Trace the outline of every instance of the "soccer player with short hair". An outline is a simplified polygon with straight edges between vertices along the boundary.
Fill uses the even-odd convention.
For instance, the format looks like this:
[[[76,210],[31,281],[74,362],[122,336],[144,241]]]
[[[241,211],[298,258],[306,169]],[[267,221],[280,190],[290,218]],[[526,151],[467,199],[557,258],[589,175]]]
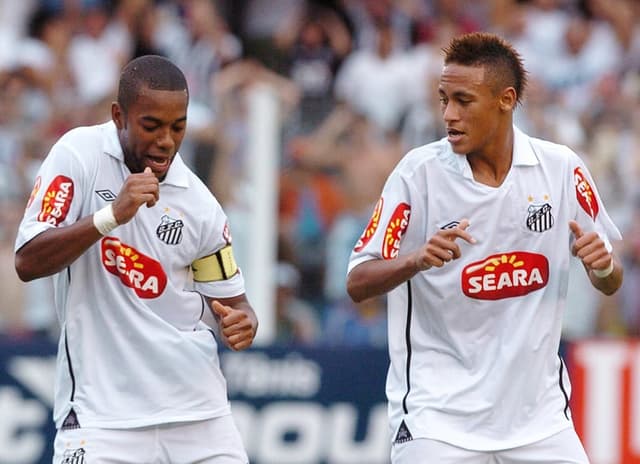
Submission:
[[[149,55],[132,60],[122,71],[117,100],[112,105],[112,122],[73,129],[57,140],[41,166],[16,239],[15,267],[24,281],[53,275],[56,307],[61,326],[56,375],[54,415],[57,429],[54,463],[87,462],[248,464],[248,459],[232,417],[217,354],[218,335],[200,320],[210,310],[219,324],[219,338],[235,351],[250,347],[259,324],[245,294],[243,275],[234,261],[231,236],[224,211],[208,189],[184,163],[178,152],[186,130],[189,94],[184,74],[164,57]]]
[[[572,254],[581,260],[595,289],[612,295],[622,284],[622,268],[610,242],[622,237],[609,217],[585,163],[570,148],[528,136],[513,124],[513,112],[523,96],[527,76],[518,52],[502,38],[488,33],[474,33],[454,38],[445,50],[445,63],[438,88],[447,138],[411,150],[389,175],[370,222],[351,254],[346,287],[355,302],[388,292],[389,350],[391,363],[386,380],[392,438],[393,464],[439,463],[492,464],[588,463],[587,457],[573,427],[569,407],[570,388],[566,368],[558,352]]]

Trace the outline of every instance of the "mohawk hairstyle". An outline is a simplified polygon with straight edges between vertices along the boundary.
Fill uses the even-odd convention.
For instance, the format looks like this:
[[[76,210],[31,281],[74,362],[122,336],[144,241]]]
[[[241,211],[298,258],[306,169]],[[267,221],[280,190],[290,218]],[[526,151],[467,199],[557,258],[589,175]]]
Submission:
[[[522,57],[509,42],[494,34],[481,32],[477,32],[459,36],[452,39],[447,48],[443,49],[445,56],[444,61],[445,65],[454,63],[466,66],[482,66],[491,76],[497,91],[507,87],[512,87],[516,90],[517,103],[521,103],[527,83],[527,72],[524,67]]]
[[[177,91],[184,90],[188,93],[188,88],[185,76],[181,70],[167,58],[157,55],[144,55],[129,62],[123,69],[120,77],[117,100],[123,111],[127,112],[130,106],[137,98],[140,88],[145,87],[154,90],[162,90]]]

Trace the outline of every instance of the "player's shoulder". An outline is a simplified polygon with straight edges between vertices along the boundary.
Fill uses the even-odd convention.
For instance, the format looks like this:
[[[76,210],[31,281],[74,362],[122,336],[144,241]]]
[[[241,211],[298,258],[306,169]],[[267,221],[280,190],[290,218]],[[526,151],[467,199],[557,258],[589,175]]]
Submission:
[[[544,139],[535,137],[527,136],[530,144],[536,155],[537,155],[541,162],[562,163],[569,163],[577,160],[578,156],[569,146]]]
[[[449,156],[451,151],[448,143],[445,138],[423,145],[414,148],[408,151],[405,155],[399,162],[396,168],[398,172],[410,175],[414,174],[418,170],[426,166],[432,162],[437,161],[441,162],[446,160]]]
[[[80,164],[91,164],[100,156],[106,152],[111,151],[109,147],[119,145],[116,129],[114,124],[113,122],[89,126],[79,126],[71,129],[62,135],[52,147],[52,153],[61,152],[68,156],[73,156]]]
[[[104,123],[102,124],[87,126],[80,126],[70,129],[60,137],[57,143],[70,145],[74,147],[83,147],[81,148],[93,147],[102,148],[102,143],[105,138],[110,136],[109,129],[112,123]],[[113,135],[115,136],[115,126]]]

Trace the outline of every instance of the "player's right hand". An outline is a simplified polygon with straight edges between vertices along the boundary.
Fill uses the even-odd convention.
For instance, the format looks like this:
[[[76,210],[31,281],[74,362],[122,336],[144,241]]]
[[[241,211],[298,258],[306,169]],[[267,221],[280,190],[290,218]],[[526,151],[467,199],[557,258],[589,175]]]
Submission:
[[[426,242],[424,246],[415,252],[414,256],[416,268],[420,271],[426,270],[432,267],[442,267],[447,262],[460,257],[461,253],[459,245],[456,243],[456,239],[461,239],[471,244],[477,243],[476,241],[466,230],[469,225],[469,219],[463,219],[456,228],[446,229],[441,229]]]
[[[148,208],[154,206],[159,198],[159,182],[156,176],[152,172],[150,168],[146,167],[144,172],[132,174],[126,179],[121,190],[113,203],[113,213],[117,222],[121,225],[130,221],[135,215],[141,205],[146,204]]]

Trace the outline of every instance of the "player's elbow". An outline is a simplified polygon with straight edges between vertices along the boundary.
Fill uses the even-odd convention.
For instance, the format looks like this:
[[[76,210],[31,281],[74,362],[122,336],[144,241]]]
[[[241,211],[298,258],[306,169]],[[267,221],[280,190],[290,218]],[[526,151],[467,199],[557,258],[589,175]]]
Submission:
[[[347,292],[349,296],[355,303],[359,303],[366,299],[367,297],[366,293],[363,286],[358,284],[357,279],[353,278],[350,273],[347,279]]]
[[[15,256],[14,264],[16,272],[20,280],[24,282],[28,282],[41,277],[37,271],[36,267],[30,264],[30,261],[20,253],[18,252]]]
[[[30,274],[28,267],[24,265],[24,260],[20,257],[16,255],[15,260],[15,269],[18,276],[21,281],[26,282],[33,280],[35,278],[31,272]]]

